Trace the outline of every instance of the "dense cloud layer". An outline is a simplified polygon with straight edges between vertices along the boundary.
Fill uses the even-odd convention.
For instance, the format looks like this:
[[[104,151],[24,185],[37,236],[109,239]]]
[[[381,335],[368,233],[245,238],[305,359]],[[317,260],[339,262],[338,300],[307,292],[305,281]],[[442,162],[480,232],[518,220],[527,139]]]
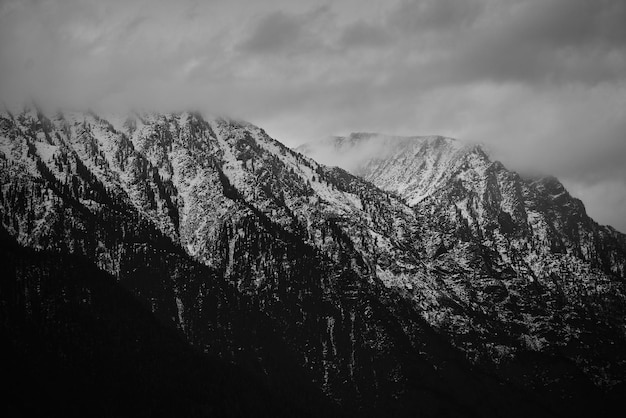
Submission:
[[[191,107],[243,117],[265,127],[268,132],[289,145],[353,131],[371,131],[412,135],[439,134],[485,143],[498,158],[517,170],[539,170],[559,176],[587,205],[591,215],[626,232],[626,73],[626,2],[619,0],[406,0],[385,3],[348,0],[333,2],[282,0],[259,2],[225,0],[168,2],[156,1],[0,0],[0,97],[10,104],[31,97],[50,105],[112,107],[140,106],[168,110]]]

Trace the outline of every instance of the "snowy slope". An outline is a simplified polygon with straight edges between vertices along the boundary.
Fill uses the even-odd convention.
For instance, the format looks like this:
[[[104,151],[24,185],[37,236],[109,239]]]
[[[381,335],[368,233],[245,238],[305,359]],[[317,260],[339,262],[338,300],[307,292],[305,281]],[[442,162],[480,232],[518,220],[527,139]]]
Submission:
[[[384,399],[411,398],[407,382],[417,361],[424,370],[445,366],[438,349],[426,344],[433,332],[458,349],[472,364],[501,370],[528,352],[547,357],[558,351],[579,372],[600,387],[614,387],[624,375],[624,354],[606,353],[600,347],[612,345],[618,353],[626,344],[623,333],[626,304],[624,284],[626,248],[625,236],[588,219],[582,203],[571,197],[555,179],[523,179],[492,160],[479,148],[441,137],[384,137],[368,133],[330,140],[317,151],[299,149],[322,157],[329,147],[356,176],[338,168],[330,168],[275,141],[260,128],[245,122],[190,113],[109,115],[89,113],[42,114],[29,110],[0,116],[0,158],[2,165],[2,226],[24,246],[81,253],[122,281],[129,280],[155,312],[161,308],[190,341],[207,351],[234,358],[241,345],[213,340],[216,334],[234,332],[227,316],[206,318],[234,301],[204,302],[215,291],[208,281],[184,281],[191,266],[177,263],[169,271],[177,278],[171,285],[165,277],[158,283],[168,289],[164,300],[151,290],[151,279],[130,280],[141,268],[127,261],[157,258],[195,260],[213,271],[211,279],[232,287],[269,318],[293,348],[296,363],[310,372],[312,381],[329,397],[351,403],[384,387]],[[547,375],[538,382],[522,381],[521,386],[545,385],[554,378]]]
[[[311,143],[300,146],[296,150],[323,163],[341,167],[371,182],[382,189],[394,192],[405,198],[410,205],[416,204],[441,186],[448,171],[454,168],[466,154],[473,152],[480,152],[479,148],[465,145],[453,139],[439,136],[415,137],[402,137],[365,133],[357,133],[344,137],[332,137],[316,143]]]
[[[588,217],[582,202],[570,196],[558,180],[551,178],[525,179],[490,158],[479,146],[464,145],[456,140],[440,137],[394,137],[372,134],[353,134],[299,147],[300,151],[321,157],[333,154],[334,161],[382,189],[396,193],[413,208],[417,218],[416,232],[422,246],[422,262],[427,268],[426,274],[402,262],[391,268],[378,264],[379,275],[386,285],[408,293],[420,306],[429,322],[458,336],[457,343],[474,356],[505,357],[513,345],[507,338],[514,335],[524,347],[568,346],[578,338],[571,323],[556,325],[554,312],[560,311],[559,318],[575,322],[583,310],[591,309],[587,298],[621,300],[625,294],[621,287],[626,273],[626,237],[612,228],[599,225]],[[503,339],[493,338],[496,329],[507,330],[508,337]],[[621,313],[620,302],[610,308]],[[544,336],[546,328],[553,332],[549,338]],[[553,307],[542,311],[543,303]],[[598,380],[613,381],[605,376]],[[513,333],[516,325],[523,327]]]

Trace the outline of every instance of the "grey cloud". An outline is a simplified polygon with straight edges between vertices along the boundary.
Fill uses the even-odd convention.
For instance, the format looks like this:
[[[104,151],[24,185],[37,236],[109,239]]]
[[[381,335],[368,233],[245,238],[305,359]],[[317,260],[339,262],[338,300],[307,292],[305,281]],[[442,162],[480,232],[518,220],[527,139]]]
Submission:
[[[455,30],[462,26],[467,26],[472,24],[480,15],[483,10],[484,6],[483,2],[479,0],[405,0],[389,15],[389,24],[395,26],[406,32],[412,32],[421,33],[430,30],[442,31],[451,29]]]
[[[392,40],[391,34],[381,26],[361,21],[358,21],[346,27],[340,37],[338,42],[341,48],[378,47],[388,45]]]
[[[585,146],[579,146],[580,150],[561,171],[566,177],[584,184],[593,185],[608,178],[619,179],[626,185],[626,166],[625,162],[626,152],[626,112],[624,112],[624,120],[613,123],[608,123],[604,131],[586,133],[587,138],[578,138],[577,143]]]
[[[485,79],[554,82],[577,82],[596,83],[603,80],[622,79],[626,76],[626,39],[624,29],[616,27],[615,21],[626,21],[626,8],[621,1],[554,0],[550,1],[526,0],[513,11],[503,12],[501,19],[477,29],[476,36],[469,37],[452,60],[463,73],[460,77],[473,77]]]
[[[508,29],[513,36],[524,42],[539,42],[557,46],[583,47],[592,43],[623,46],[626,42],[626,29],[624,23],[626,19],[626,4],[620,0],[553,0],[547,1],[527,0],[512,17]]]
[[[416,74],[423,74],[437,84],[463,83],[488,80],[499,82],[508,81],[554,83],[582,82],[592,84],[608,80],[624,79],[626,75],[626,16],[626,3],[620,0],[525,0],[514,2],[497,2],[493,0],[447,1],[414,0],[404,2],[391,12],[382,27],[391,31],[396,27],[407,36],[405,41],[398,39],[398,48],[408,54],[418,52],[435,56],[411,69]],[[409,68],[400,67],[400,72]]]
[[[249,37],[249,38],[240,44],[239,48],[244,51],[261,52],[274,52],[281,51],[288,47],[297,45],[304,33],[303,29],[299,20],[280,12],[275,12],[261,20],[258,25]]]
[[[626,27],[623,23],[626,18],[626,4],[621,0],[520,0],[512,1],[490,0],[405,0],[389,12],[386,25],[391,27],[396,26],[406,32],[413,32],[419,35],[431,30],[451,32],[455,35],[466,30],[473,29],[467,35],[474,37],[502,35],[504,41],[509,42],[514,39],[519,43],[527,43],[549,47],[581,47],[593,43],[619,46],[626,44]]]
[[[259,20],[247,38],[238,45],[238,49],[243,52],[254,53],[284,53],[301,52],[323,46],[321,42],[310,29],[310,25],[328,11],[327,7],[323,7],[304,14],[289,14],[279,11],[268,14]]]
[[[82,0],[0,1],[0,99],[7,101],[21,97],[47,97],[52,104],[119,106],[129,104],[165,110],[195,107],[251,120],[290,146],[335,134],[366,131],[403,135],[441,134],[487,144],[511,169],[540,169],[558,176],[584,199],[592,216],[597,216],[626,230],[626,206],[616,204],[626,200],[626,166],[621,162],[626,156],[626,4],[623,0],[403,0],[375,5],[355,0],[341,0],[325,7],[326,0],[270,0],[263,2],[228,0],[166,2],[116,1],[99,2]]]

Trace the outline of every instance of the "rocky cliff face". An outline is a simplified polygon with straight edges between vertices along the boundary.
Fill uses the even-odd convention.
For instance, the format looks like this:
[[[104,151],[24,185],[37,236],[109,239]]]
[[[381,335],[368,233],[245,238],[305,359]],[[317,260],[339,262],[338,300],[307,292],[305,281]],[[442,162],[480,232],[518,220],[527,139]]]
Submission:
[[[587,216],[583,203],[572,197],[556,178],[523,178],[491,159],[479,146],[463,144],[453,139],[441,137],[393,137],[361,133],[305,145],[299,150],[322,159],[331,154],[334,163],[340,164],[382,189],[394,193],[410,206],[416,214],[419,239],[423,246],[422,260],[428,272],[416,275],[413,266],[380,276],[388,286],[406,290],[419,305],[431,324],[446,331],[473,358],[496,359],[524,349],[566,352],[592,375],[597,383],[611,384],[620,381],[623,370],[616,370],[613,360],[593,366],[582,358],[620,344],[612,337],[596,339],[598,329],[613,328],[606,335],[621,335],[621,325],[608,318],[622,316],[623,308],[626,244],[625,236],[612,228],[599,225]],[[494,335],[504,335],[510,342],[504,343]],[[602,320],[597,317],[598,311],[606,312]]]
[[[59,113],[51,116],[30,110],[0,116],[1,212],[3,229],[23,247],[82,257],[111,276],[160,321],[174,328],[195,350],[233,363],[255,376],[275,395],[296,400],[290,407],[321,415],[324,411],[410,414],[419,409],[426,415],[497,415],[573,413],[620,390],[624,374],[624,236],[589,220],[581,203],[571,198],[555,180],[524,180],[493,162],[478,148],[468,148],[444,138],[407,139],[402,161],[389,154],[358,169],[365,180],[340,169],[323,166],[270,138],[262,129],[243,122],[190,114],[97,115],[93,113]]]

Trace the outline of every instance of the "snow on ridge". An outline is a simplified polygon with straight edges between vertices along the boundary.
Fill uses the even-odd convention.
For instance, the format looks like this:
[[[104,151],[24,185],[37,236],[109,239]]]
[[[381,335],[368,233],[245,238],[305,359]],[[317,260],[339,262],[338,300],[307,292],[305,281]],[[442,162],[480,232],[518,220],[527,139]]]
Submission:
[[[59,148],[58,146],[48,144],[44,142],[36,142],[35,145],[38,154],[42,160],[47,163],[51,161]]]
[[[473,154],[487,156],[480,146],[461,142],[455,139],[438,135],[424,136],[398,136],[369,133],[354,133],[344,137],[331,137],[321,141],[302,145],[297,150],[322,163],[341,167],[385,190],[397,193],[404,197],[410,205],[415,205],[430,195],[440,186],[441,181],[454,170],[465,159],[476,165],[477,170],[485,170],[479,160],[473,161]]]

